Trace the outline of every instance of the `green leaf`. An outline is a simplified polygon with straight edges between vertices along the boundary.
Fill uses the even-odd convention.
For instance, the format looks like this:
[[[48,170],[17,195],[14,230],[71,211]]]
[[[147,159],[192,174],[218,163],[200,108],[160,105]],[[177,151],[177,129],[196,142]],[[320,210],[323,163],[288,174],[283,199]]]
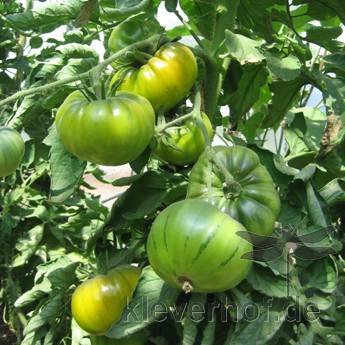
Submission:
[[[263,267],[262,265],[254,263],[249,273],[245,279],[252,285],[254,289],[268,296],[272,297],[287,298],[287,286],[288,282],[287,279],[281,276],[274,274],[271,269],[267,267]],[[284,248],[282,255],[286,255],[286,251]]]
[[[205,311],[204,306],[206,302],[206,294],[202,294],[192,294],[191,298],[189,302],[188,311],[185,321],[183,333],[183,339],[182,341],[183,345],[194,345],[198,332],[197,324],[204,318]],[[200,314],[195,317],[194,313]]]
[[[319,225],[325,227],[331,224],[331,215],[326,202],[314,187],[311,181],[308,181],[306,185],[307,202],[309,210],[309,214],[315,225]]]
[[[239,34],[235,34],[227,30],[226,31],[226,45],[229,55],[243,65],[249,63],[256,63],[261,61],[265,59],[265,56],[261,53],[259,49],[260,47],[260,43],[244,36]]]
[[[213,0],[197,0],[193,1],[187,0],[180,0],[179,3],[181,8],[188,17],[193,20],[193,22],[204,37],[211,40],[213,36],[214,32],[214,28],[216,17],[216,5]]]
[[[286,174],[287,170],[283,169],[282,171],[276,161],[275,154],[268,150],[253,144],[246,145],[255,152],[256,152],[259,157],[261,164],[267,169],[276,185],[282,188],[287,188],[289,183],[293,178],[289,170],[289,174]]]
[[[254,2],[249,0],[242,0],[239,4],[237,12],[237,16],[241,24],[248,28],[250,28],[256,33],[270,43],[274,42],[275,38],[273,37],[275,33],[272,22],[270,12],[264,7],[268,7],[271,5],[267,2],[258,1]]]
[[[44,113],[45,109],[42,107],[43,97],[39,97],[36,95],[31,95],[24,98],[17,110],[14,116],[9,123],[10,127],[14,128],[18,130],[27,124],[35,120],[39,116]],[[43,83],[38,82],[33,85],[35,86],[39,86]]]
[[[282,202],[281,200],[281,205],[280,212],[276,220],[282,223],[282,227],[287,226],[292,227],[290,228],[295,228],[300,224],[302,217],[302,213],[300,208],[291,204],[288,200],[283,200]]]
[[[275,49],[272,49],[265,52],[265,55],[267,59],[267,66],[270,71],[274,75],[278,78],[284,81],[290,81],[296,79],[300,75],[301,69],[301,64],[296,56],[290,54],[288,57],[282,58],[279,55],[279,51]]]
[[[80,58],[87,59],[92,59],[98,61],[99,57],[99,56],[95,49],[85,44],[71,43],[67,44],[57,47],[56,50],[57,51],[61,54],[64,59],[76,59]]]
[[[253,307],[256,318],[253,317],[253,320],[245,320],[245,317],[237,326],[235,332],[229,332],[229,339],[227,339],[226,344],[233,345],[246,345],[250,344],[261,345],[265,344],[269,340],[277,333],[285,320],[284,300],[279,299],[268,300],[269,305],[259,305],[256,303],[249,304]]]
[[[308,279],[308,283],[303,286],[304,290],[311,288],[315,288],[321,291],[326,293],[330,293],[334,292],[337,287],[338,281],[338,275],[337,268],[333,259],[329,255],[327,257],[313,261],[304,271],[304,276]]]
[[[286,114],[294,104],[299,93],[302,87],[308,83],[303,77],[299,76],[299,77],[293,80],[287,81],[276,81],[270,84],[270,89],[273,94],[272,100],[268,107],[268,114],[263,121],[262,126],[264,128],[272,127],[276,124],[281,122]]]
[[[23,264],[27,262],[36,251],[40,242],[42,241],[44,230],[44,226],[42,225],[37,225],[32,229],[28,231],[22,236],[19,238],[17,243],[16,244],[16,249],[21,252],[20,257],[21,261],[22,259]]]
[[[51,5],[34,10],[30,10],[23,13],[19,13],[7,15],[6,18],[12,25],[19,29],[24,30],[30,30],[38,28],[44,26],[59,23],[72,19],[76,18],[82,5],[81,1],[78,7],[77,7],[67,3],[64,6],[51,4]]]
[[[158,277],[150,266],[144,268],[133,295],[133,298],[125,308],[119,321],[113,325],[107,334],[108,337],[113,338],[120,338],[134,333],[144,328],[157,320],[157,314],[164,317],[168,315],[168,311],[170,306],[175,303],[181,291],[169,287],[162,279]]]
[[[308,15],[312,16],[312,17],[317,19],[324,20],[329,19],[337,15],[344,25],[345,23],[345,11],[342,0],[317,0],[319,1],[314,1],[308,2]]]
[[[49,201],[56,203],[61,203],[67,199],[75,190],[78,186],[78,184],[82,177],[87,162],[70,153],[63,145],[56,130],[55,124],[50,128],[48,137],[44,141],[45,145],[51,146],[50,155],[51,179],[50,194]]]
[[[177,201],[186,197],[187,182],[184,176],[180,174],[174,174],[167,172],[149,171],[135,179],[130,188],[125,191],[115,202],[112,207],[111,213],[108,222],[113,227],[120,229],[129,225],[131,221],[142,218],[147,215],[152,214],[162,202],[169,203]]]
[[[242,77],[239,82],[236,92],[232,93],[230,96],[229,104],[230,108],[230,121],[233,126],[244,114],[250,110],[250,109],[260,97],[260,90],[262,86],[266,84],[266,81],[269,74],[266,68],[261,64],[250,64],[245,66],[244,71]]]
[[[327,73],[332,72],[336,74],[337,74],[337,76],[345,78],[345,53],[343,52],[338,52],[340,53],[329,54],[331,55],[326,55],[323,60],[324,60],[325,72]]]
[[[329,208],[332,209],[339,208],[340,211],[339,214],[343,211],[345,203],[345,179],[334,179],[331,181],[319,190],[319,192],[321,196],[326,202]]]
[[[61,304],[65,294],[65,291],[64,291],[57,294],[50,300],[45,304],[38,314],[31,318],[28,324],[24,329],[23,334],[27,335],[30,333],[34,332],[42,326],[46,324],[53,324],[60,313]]]
[[[344,46],[343,42],[333,40],[341,35],[343,31],[341,27],[339,26],[327,27],[321,26],[319,27],[313,27],[306,31],[307,35],[306,36],[306,40],[317,44],[333,53],[341,51]]]
[[[216,327],[217,323],[216,322],[216,318],[213,318],[212,321],[209,322],[205,328],[203,332],[203,338],[200,345],[212,345],[215,343],[215,339],[217,336],[216,331]]]

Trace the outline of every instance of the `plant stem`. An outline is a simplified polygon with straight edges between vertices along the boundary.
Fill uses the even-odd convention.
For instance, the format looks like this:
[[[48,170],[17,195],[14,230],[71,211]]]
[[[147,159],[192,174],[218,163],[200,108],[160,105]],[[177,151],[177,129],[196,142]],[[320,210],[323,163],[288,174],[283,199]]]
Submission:
[[[150,43],[155,41],[160,34],[158,34],[153,36],[146,40],[144,40],[139,43],[135,43],[125,48],[110,56],[110,57],[88,71],[81,74],[58,81],[42,86],[30,88],[16,93],[0,102],[0,108],[5,105],[15,101],[21,98],[32,94],[45,93],[49,91],[53,90],[63,85],[79,81],[81,79],[85,79],[89,78],[89,73],[98,73],[98,74],[110,64],[125,54],[125,53],[134,49],[135,45],[139,45],[144,50],[146,46],[150,46]]]
[[[221,44],[225,38],[225,31],[227,30],[234,31],[237,9],[240,3],[240,0],[221,0],[216,10],[217,11],[216,20],[214,31],[214,34],[212,42],[212,51],[214,54],[218,51]]]
[[[209,50],[208,49],[200,39],[189,24],[189,23],[186,22],[179,13],[177,9],[175,9],[174,13],[182,23],[186,29],[190,32],[191,36],[193,37],[200,47],[205,53],[210,54]]]
[[[217,12],[212,43],[212,54],[209,60],[204,60],[205,66],[205,78],[204,82],[205,92],[205,112],[209,117],[211,122],[213,122],[214,115],[217,109],[219,97],[223,82],[231,60],[229,57],[221,56],[226,48],[227,47],[221,43],[225,41],[225,30],[234,31],[237,10],[240,0],[221,0],[217,8]]]
[[[128,17],[130,16],[141,12],[150,4],[151,0],[142,0],[139,4],[135,6],[122,8],[118,9],[114,8],[102,7],[100,6],[102,16],[103,15],[109,18],[109,19],[118,21]]]

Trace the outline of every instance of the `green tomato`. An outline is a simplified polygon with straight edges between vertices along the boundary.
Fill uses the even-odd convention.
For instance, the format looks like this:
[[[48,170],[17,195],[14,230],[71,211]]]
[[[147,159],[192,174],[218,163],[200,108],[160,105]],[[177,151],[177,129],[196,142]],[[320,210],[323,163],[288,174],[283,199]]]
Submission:
[[[155,115],[151,105],[144,97],[129,92],[121,91],[117,92],[115,97],[109,98],[105,100],[88,101],[80,91],[75,91],[66,98],[64,102],[57,111],[55,123],[61,140],[67,150],[80,157],[93,163],[104,165],[113,166],[122,165],[131,162],[141,154],[152,139],[155,123]]]
[[[118,321],[126,304],[132,299],[132,295],[141,274],[140,268],[128,265],[123,265],[108,272],[108,275],[99,275],[94,278],[85,281],[80,285],[76,289],[72,296],[71,308],[73,316],[80,327],[88,333],[96,335],[103,335],[108,332],[112,324]]]
[[[119,70],[114,76],[111,83],[119,79],[123,79],[125,81],[118,86],[118,90],[126,90],[142,96],[149,100],[156,112],[164,105],[164,111],[167,111],[179,103],[188,93],[192,87],[196,79],[198,70],[196,61],[194,56],[190,49],[184,45],[178,42],[164,44],[148,62],[140,67],[125,67]]]
[[[112,32],[108,41],[108,47],[111,54],[113,54],[134,43],[147,39],[156,34],[160,34],[164,32],[164,28],[160,26],[158,22],[153,18],[144,19],[135,17],[126,20],[121,23],[114,28]],[[118,66],[118,59],[115,63],[111,63],[114,68]]]
[[[203,151],[204,151],[205,145],[203,134],[199,126],[193,118],[191,118],[182,125],[168,128],[166,131],[171,137],[179,148],[183,150],[182,152],[165,145],[162,141],[159,142],[157,147],[154,152],[158,157],[167,162],[179,166],[188,165],[196,162]],[[213,136],[212,126],[206,114],[201,113],[203,121],[206,127],[209,136],[212,142]],[[154,145],[154,140],[150,145],[152,149]],[[167,138],[168,142],[171,139]]]
[[[24,143],[22,138],[19,133],[15,130],[9,127],[4,126],[0,126],[0,177],[3,177],[9,175],[15,171],[20,164],[24,155],[25,149]]]
[[[253,245],[236,234],[237,230],[247,232],[242,225],[214,206],[202,200],[194,200],[188,199],[170,205],[158,215],[153,224],[147,242],[147,252],[149,261],[155,273],[174,288],[186,291],[207,293],[224,291],[234,287],[244,279],[250,270],[252,261],[241,259],[243,253],[252,252]]]
[[[210,163],[205,154],[201,155],[191,171],[187,192],[187,198],[196,199],[203,199],[210,202],[235,219],[242,223],[248,231],[260,235],[267,236],[271,234],[274,228],[276,218],[280,209],[280,199],[270,175],[266,169],[260,164],[260,160],[256,153],[248,148],[241,146],[226,147],[224,146],[213,147],[220,160],[242,188],[240,195],[235,195],[225,183],[225,179],[223,175],[215,165]],[[212,181],[208,185],[208,181]]]
[[[138,332],[121,339],[117,339],[109,338],[105,336],[90,335],[91,345],[145,345],[148,341],[147,336],[146,336],[144,331],[140,331]]]

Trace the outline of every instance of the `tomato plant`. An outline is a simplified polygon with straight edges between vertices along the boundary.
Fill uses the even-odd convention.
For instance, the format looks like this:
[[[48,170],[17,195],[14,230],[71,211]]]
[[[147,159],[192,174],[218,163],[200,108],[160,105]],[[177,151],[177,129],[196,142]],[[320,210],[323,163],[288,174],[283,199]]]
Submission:
[[[90,162],[105,165],[121,165],[130,162],[142,153],[152,138],[154,127],[155,118],[153,110],[149,102],[141,96],[124,91],[118,92],[115,97],[97,101],[88,101],[84,95],[79,91],[75,91],[66,98],[63,104],[59,107],[55,121],[57,130],[62,142],[69,151]]]
[[[184,200],[171,205],[158,215],[152,226],[148,239],[147,246],[148,259],[155,272],[170,285],[175,288],[195,292],[214,292],[227,290],[234,287],[242,281],[249,272],[252,262],[248,260],[241,260],[242,254],[252,251],[252,245],[235,234],[239,231],[246,231],[242,225],[215,207],[202,200]]]
[[[209,167],[209,162],[205,154],[202,155],[192,169],[189,182],[187,194],[187,198],[200,198],[210,202],[235,219],[242,223],[246,229],[250,232],[266,236],[272,233],[280,208],[280,199],[270,175],[266,169],[260,163],[259,158],[256,153],[246,147],[240,146],[227,147],[223,146],[218,146],[214,148],[219,158],[230,173],[235,177],[235,181],[239,183],[241,190],[238,195],[232,190],[232,186],[227,186],[223,175],[214,164],[211,171]],[[209,186],[206,182],[209,177],[213,183]]]
[[[11,0],[0,3],[0,126],[14,129],[25,141],[25,156],[3,153],[2,128],[0,134],[0,174],[8,176],[0,179],[0,308],[4,322],[0,325],[1,341],[8,344],[45,345],[67,344],[88,345],[92,342],[135,342],[137,336],[144,335],[154,344],[222,345],[257,344],[277,345],[304,344],[336,345],[344,343],[345,295],[345,144],[345,54],[344,32],[345,16],[343,0],[259,0],[193,0],[118,0],[26,0]],[[140,267],[142,273],[130,301],[117,321],[109,325],[104,336],[91,336],[79,326],[71,311],[71,299],[76,287],[96,272],[105,272],[124,264]],[[104,98],[112,79],[120,89],[115,97]],[[177,114],[190,99],[192,110],[181,118]],[[15,161],[12,174],[1,161],[2,157]],[[148,147],[159,138],[156,154]],[[206,114],[210,123],[200,121],[200,113]],[[208,291],[185,294],[184,291]],[[105,324],[93,322],[99,329]]]
[[[168,135],[167,140],[172,145],[175,143],[178,148],[183,151],[179,151],[167,145],[163,141],[159,141],[158,145],[155,149],[154,152],[158,157],[167,162],[179,166],[188,165],[196,162],[200,155],[204,151],[205,145],[204,138],[201,129],[194,119],[190,118],[182,124],[174,127],[170,127],[165,131]],[[206,127],[209,136],[212,142],[213,134],[212,126],[206,114],[201,113],[203,121]],[[154,141],[153,140],[150,145],[152,149],[154,146]]]
[[[75,319],[81,328],[89,333],[96,335],[104,335],[110,329],[111,325],[119,319],[122,313],[123,309],[131,298],[141,273],[141,271],[138,267],[130,266],[121,266],[110,271],[105,275],[98,275],[94,278],[85,281],[79,285],[73,294],[71,303],[72,313]]]
[[[10,127],[0,126],[0,177],[3,177],[9,175],[16,170],[20,163],[24,155],[25,148],[23,140],[18,132],[11,128]]]
[[[188,47],[178,42],[164,44],[148,62],[140,67],[125,67],[119,70],[113,78],[112,82],[119,79],[123,79],[125,81],[119,85],[119,90],[126,90],[142,96],[148,99],[156,112],[164,105],[164,111],[168,111],[180,102],[188,93],[192,87],[197,77],[197,64],[194,55]]]
[[[113,29],[109,38],[108,43],[108,47],[111,54],[113,54],[122,49],[132,44],[146,39],[155,34],[160,34],[164,32],[164,28],[153,18],[146,18],[146,19],[135,17],[126,20],[122,22]],[[118,60],[111,64],[114,68],[118,66]]]

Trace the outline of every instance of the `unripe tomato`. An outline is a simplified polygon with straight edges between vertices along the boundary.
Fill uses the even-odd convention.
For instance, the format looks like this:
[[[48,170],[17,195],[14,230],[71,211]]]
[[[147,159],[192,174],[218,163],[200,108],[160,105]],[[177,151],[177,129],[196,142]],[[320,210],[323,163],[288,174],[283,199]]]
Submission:
[[[247,231],[242,225],[214,206],[202,200],[193,200],[187,199],[170,205],[159,214],[153,224],[147,242],[147,251],[149,261],[155,273],[174,288],[186,291],[209,293],[223,291],[234,287],[244,279],[250,270],[252,261],[241,259],[243,253],[252,252],[253,245],[236,234],[237,231]]]
[[[90,335],[91,345],[145,345],[148,341],[144,331],[140,331],[138,332],[121,339],[117,339],[109,338],[105,336],[102,336]]]
[[[154,152],[158,157],[167,162],[179,166],[188,165],[196,162],[203,151],[205,147],[205,143],[202,131],[196,121],[192,117],[182,125],[168,128],[166,132],[170,134],[175,143],[183,152],[174,149],[166,145],[161,141],[159,142],[157,147]],[[209,136],[212,142],[213,134],[212,126],[206,114],[201,113],[203,121],[206,127]],[[152,149],[154,144],[154,140],[150,145]]]
[[[3,177],[9,175],[15,171],[20,164],[24,155],[25,149],[24,143],[22,138],[19,133],[15,130],[9,127],[4,126],[0,126],[0,177]]]
[[[85,281],[77,287],[72,297],[71,307],[73,316],[80,327],[88,333],[96,335],[103,335],[108,332],[112,324],[118,321],[126,304],[132,299],[132,295],[141,274],[140,268],[128,265],[123,265],[108,272],[108,275],[99,275],[94,278]]]
[[[144,150],[152,139],[155,123],[155,115],[151,105],[144,97],[125,91],[117,91],[116,96],[104,100],[90,101],[86,99],[82,93],[78,90],[70,94],[59,108],[57,112],[55,121],[57,130],[61,140],[67,150],[80,157],[93,163],[104,165],[113,166],[122,165],[130,162],[139,156]]]
[[[205,154],[201,155],[196,163],[191,170],[187,193],[187,198],[198,199],[203,199],[215,205],[235,219],[241,222],[248,231],[260,235],[267,236],[271,234],[274,228],[276,218],[280,209],[280,199],[270,175],[266,169],[260,164],[260,160],[256,153],[248,148],[241,146],[233,146],[231,147],[219,146],[214,148],[219,158],[229,172],[233,175],[234,179],[238,182],[242,189],[240,195],[234,195],[226,185],[224,176],[219,170],[216,165],[210,163]],[[210,185],[206,182],[210,180]]]
[[[114,28],[112,32],[108,41],[108,47],[111,54],[113,54],[132,44],[149,38],[155,34],[160,34],[164,32],[164,28],[160,26],[158,22],[154,18],[150,18],[146,20],[141,18],[134,17],[126,20],[121,23]],[[113,68],[114,67],[118,66],[118,60],[114,62],[112,64]]]
[[[149,100],[156,112],[163,106],[165,112],[172,108],[186,96],[192,87],[196,79],[198,70],[196,61],[194,56],[190,49],[184,45],[178,42],[164,44],[148,62],[140,67],[124,67],[117,72],[112,79],[112,83],[119,79],[125,80],[118,88],[120,90],[126,90],[142,96]]]

